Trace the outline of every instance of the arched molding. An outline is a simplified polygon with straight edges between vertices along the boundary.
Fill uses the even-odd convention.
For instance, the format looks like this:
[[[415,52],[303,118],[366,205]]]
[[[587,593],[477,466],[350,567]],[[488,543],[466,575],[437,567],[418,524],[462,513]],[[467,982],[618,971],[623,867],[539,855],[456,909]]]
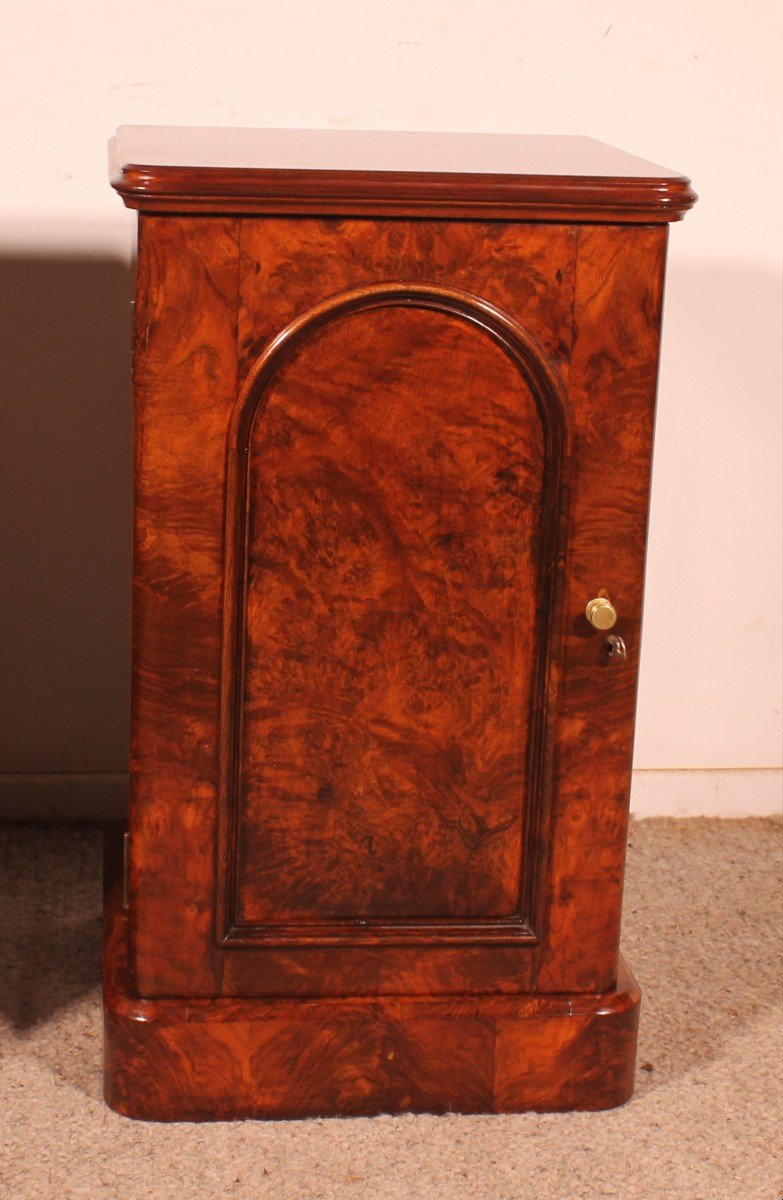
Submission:
[[[521,324],[484,299],[456,288],[424,283],[388,282],[352,289],[329,298],[302,313],[272,339],[257,358],[238,397],[229,423],[224,540],[224,576],[221,686],[218,875],[220,881],[215,935],[224,946],[368,943],[537,942],[542,901],[540,884],[546,873],[543,857],[550,806],[551,715],[557,691],[556,664],[562,632],[562,596],[569,493],[570,434],[569,403],[563,383],[540,343]],[[274,377],[308,339],[332,323],[361,313],[392,307],[424,309],[462,320],[484,333],[513,362],[532,394],[542,426],[544,447],[540,554],[542,590],[537,635],[527,772],[528,790],[525,818],[519,909],[514,918],[427,922],[379,921],[362,925],[331,921],[328,926],[257,927],[237,923],[237,871],[240,771],[243,735],[242,707],[245,679],[246,611],[249,568],[248,551],[250,452],[256,423],[263,411]]]

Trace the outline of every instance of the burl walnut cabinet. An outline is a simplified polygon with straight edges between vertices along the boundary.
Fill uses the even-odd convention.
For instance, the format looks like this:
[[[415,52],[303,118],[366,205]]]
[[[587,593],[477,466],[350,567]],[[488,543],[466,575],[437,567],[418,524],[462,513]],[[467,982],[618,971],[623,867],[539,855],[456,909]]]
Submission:
[[[586,138],[123,128],[112,142],[112,183],[139,218],[134,367],[136,420],[132,794],[129,833],[107,844],[106,1099],[122,1114],[163,1120],[363,1114],[406,1110],[480,1112],[610,1107],[631,1095],[640,991],[618,954],[662,292],[668,228],[696,199],[686,178]]]

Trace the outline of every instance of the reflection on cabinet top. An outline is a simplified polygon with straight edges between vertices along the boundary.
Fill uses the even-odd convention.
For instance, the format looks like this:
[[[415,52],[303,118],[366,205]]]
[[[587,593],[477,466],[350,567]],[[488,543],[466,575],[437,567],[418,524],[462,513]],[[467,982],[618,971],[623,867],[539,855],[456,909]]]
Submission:
[[[129,207],[151,211],[436,216],[518,220],[659,223],[680,219],[696,200],[687,177],[587,137],[460,133],[122,126],[110,144],[110,179]]]

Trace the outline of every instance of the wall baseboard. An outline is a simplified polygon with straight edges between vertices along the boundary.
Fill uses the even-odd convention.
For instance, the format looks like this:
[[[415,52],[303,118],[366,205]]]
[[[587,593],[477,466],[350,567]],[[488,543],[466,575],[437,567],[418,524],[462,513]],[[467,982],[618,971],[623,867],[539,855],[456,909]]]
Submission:
[[[638,819],[657,816],[678,817],[710,817],[733,818],[780,815],[783,808],[783,768],[763,769],[671,769],[667,770],[643,769],[633,771],[630,812]]]
[[[705,816],[726,818],[779,815],[783,806],[783,769],[739,769],[663,770],[634,770],[631,799],[631,812],[638,819],[657,816],[680,817]],[[129,780],[127,773],[66,774],[0,774],[0,820],[63,821],[102,821],[123,819],[127,813]]]

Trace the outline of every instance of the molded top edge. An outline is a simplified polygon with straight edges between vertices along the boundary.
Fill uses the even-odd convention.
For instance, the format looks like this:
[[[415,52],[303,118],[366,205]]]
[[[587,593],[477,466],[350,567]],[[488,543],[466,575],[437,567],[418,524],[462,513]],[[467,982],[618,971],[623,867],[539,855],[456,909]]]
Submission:
[[[668,221],[680,218],[696,200],[687,177],[588,137],[501,134],[122,126],[110,143],[110,180],[129,206],[154,211],[292,212],[391,215],[466,215],[545,220]]]

